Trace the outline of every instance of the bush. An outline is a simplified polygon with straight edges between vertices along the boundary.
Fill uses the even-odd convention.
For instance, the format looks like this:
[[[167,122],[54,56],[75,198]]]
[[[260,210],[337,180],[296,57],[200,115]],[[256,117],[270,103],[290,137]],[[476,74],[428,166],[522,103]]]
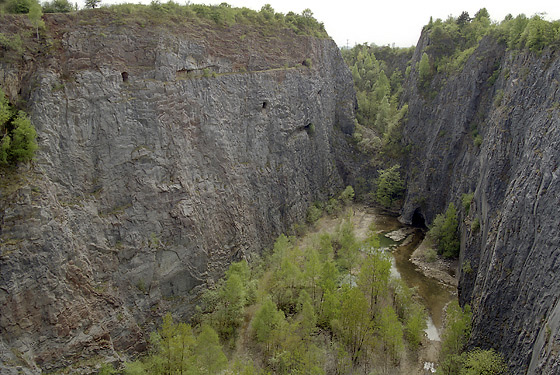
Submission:
[[[419,63],[418,67],[419,81],[420,87],[425,88],[428,86],[432,78],[432,71],[428,55],[424,52]]]
[[[354,195],[355,195],[353,187],[349,185],[345,189],[340,195],[339,198],[345,206],[351,203],[354,199]]]
[[[54,0],[52,1],[43,3],[42,7],[43,13],[65,13],[72,12],[74,9],[73,5],[67,0]]]
[[[325,207],[325,211],[330,215],[333,215],[339,212],[341,208],[340,203],[337,199],[333,198],[330,198]]]
[[[439,254],[443,254],[443,256],[449,258],[458,256],[460,245],[458,233],[458,222],[456,209],[453,203],[450,203],[449,206],[444,214],[438,214],[435,219],[431,228],[428,233],[428,234],[436,243]]]
[[[459,374],[462,375],[476,375],[480,374],[493,375],[507,374],[507,367],[502,356],[492,349],[488,350],[482,350],[476,347],[475,349],[463,355],[463,362]]]
[[[2,90],[0,88],[0,164],[15,163],[21,161],[25,162],[31,160],[37,148],[36,138],[37,134],[35,129],[28,118],[26,113],[22,111],[15,113],[14,108],[9,103]]]
[[[36,1],[32,0],[7,0],[5,6],[5,8],[8,13],[17,14],[24,14],[28,13],[31,7]]]
[[[432,263],[436,261],[437,259],[437,253],[433,248],[432,250],[431,248],[427,250],[424,255],[424,260],[429,263]]]
[[[321,217],[323,213],[322,209],[321,209],[317,203],[315,203],[308,208],[306,218],[307,223],[312,224],[313,224],[318,221]]]
[[[465,215],[466,216],[470,215],[469,214],[470,208],[474,195],[474,193],[470,192],[472,193],[464,194],[462,196],[462,204]]]
[[[475,218],[471,224],[471,230],[474,234],[475,233],[480,229],[480,221],[478,217],[476,218]]]
[[[388,169],[379,171],[379,176],[377,180],[377,188],[375,197],[376,201],[386,207],[390,207],[401,197],[404,190],[404,182],[400,175],[399,170],[400,166],[398,164]]]

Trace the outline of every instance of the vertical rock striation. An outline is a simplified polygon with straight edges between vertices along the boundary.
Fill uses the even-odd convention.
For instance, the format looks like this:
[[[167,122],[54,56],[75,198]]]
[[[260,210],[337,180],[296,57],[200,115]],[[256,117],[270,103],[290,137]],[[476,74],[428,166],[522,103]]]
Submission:
[[[560,263],[560,230],[558,223],[560,200],[559,162],[560,126],[560,58],[556,49],[548,49],[539,55],[526,51],[508,51],[493,39],[486,37],[468,60],[460,73],[446,77],[436,75],[430,88],[434,95],[417,90],[417,74],[414,70],[407,83],[409,119],[404,129],[405,140],[412,145],[408,168],[408,189],[402,213],[402,220],[411,221],[414,215],[423,217],[428,224],[453,201],[459,207],[462,194],[474,192],[474,199],[469,212],[461,212],[461,264],[470,263],[472,272],[460,272],[460,300],[473,306],[474,322],[470,345],[497,349],[506,356],[512,374],[550,374],[559,372],[560,360],[557,352],[560,342],[559,312],[560,280],[557,276]],[[422,35],[413,60],[413,67],[430,41],[427,35]],[[476,131],[480,134],[482,142],[475,140]]]
[[[85,21],[78,16],[53,15],[45,19],[55,46],[28,66],[33,72],[23,74],[21,64],[2,64],[0,77],[21,77],[0,82],[8,93],[27,92],[29,112],[39,135],[39,150],[33,165],[4,173],[0,198],[0,357],[6,372],[21,367],[51,369],[93,355],[143,349],[145,327],[167,310],[188,317],[198,293],[216,280],[232,260],[249,257],[269,245],[275,236],[304,218],[308,205],[316,199],[324,199],[343,187],[340,163],[336,156],[334,139],[353,132],[354,93],[351,76],[333,40],[296,35],[287,29],[282,36],[266,37],[246,26],[223,28],[206,24],[147,27],[112,21],[110,12],[102,15],[109,20],[102,24]]]

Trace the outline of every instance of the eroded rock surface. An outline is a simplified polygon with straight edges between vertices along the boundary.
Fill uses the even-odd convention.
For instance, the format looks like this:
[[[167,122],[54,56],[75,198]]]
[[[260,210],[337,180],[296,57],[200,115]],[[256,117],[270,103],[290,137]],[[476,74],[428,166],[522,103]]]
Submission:
[[[560,358],[557,353],[560,340],[558,298],[560,294],[560,281],[558,277],[560,233],[558,218],[560,203],[559,163],[560,125],[560,59],[557,50],[549,49],[540,54],[506,50],[504,46],[487,37],[468,60],[461,73],[445,77],[436,75],[428,92],[419,92],[415,72],[407,83],[409,118],[404,130],[405,139],[412,145],[408,170],[408,190],[402,214],[403,221],[411,221],[414,215],[424,217],[428,224],[453,201],[460,208],[462,194],[475,193],[468,215],[462,208],[460,215],[462,237],[460,266],[460,278],[459,289],[461,302],[471,304],[475,313],[473,330],[470,345],[496,349],[505,354],[512,374],[557,374]],[[419,43],[412,65],[419,61],[423,50],[431,41],[424,34]],[[480,135],[480,144],[475,140],[476,130]]]
[[[351,76],[333,40],[296,35],[290,31],[268,38],[247,27],[236,26],[228,30],[206,25],[142,27],[119,22],[88,23],[75,16],[54,15],[46,18],[55,49],[23,65],[3,63],[0,82],[12,96],[32,81],[27,105],[39,136],[39,150],[33,165],[3,174],[0,195],[0,321],[2,369],[15,372],[20,365],[31,371],[47,370],[96,355],[115,355],[142,350],[151,324],[167,310],[184,317],[193,312],[193,298],[220,276],[230,261],[249,257],[271,244],[274,237],[305,217],[308,205],[343,188],[343,169],[333,148],[353,130],[354,93]]]

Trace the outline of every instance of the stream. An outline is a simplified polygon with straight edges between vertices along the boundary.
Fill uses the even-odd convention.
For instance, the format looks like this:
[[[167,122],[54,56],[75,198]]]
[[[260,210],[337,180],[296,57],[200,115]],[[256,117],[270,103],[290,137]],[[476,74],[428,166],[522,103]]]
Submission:
[[[391,251],[393,258],[392,275],[403,279],[408,286],[416,289],[417,293],[428,312],[427,327],[426,332],[429,340],[440,341],[440,336],[443,326],[443,310],[446,304],[456,297],[455,289],[433,278],[425,276],[423,272],[410,260],[411,255],[422,242],[424,238],[424,231],[419,228],[404,225],[398,221],[396,217],[375,213],[374,215],[375,227],[380,233],[380,246]],[[394,237],[395,234],[401,234],[402,239],[395,241],[387,236]],[[401,233],[394,233],[398,231]]]

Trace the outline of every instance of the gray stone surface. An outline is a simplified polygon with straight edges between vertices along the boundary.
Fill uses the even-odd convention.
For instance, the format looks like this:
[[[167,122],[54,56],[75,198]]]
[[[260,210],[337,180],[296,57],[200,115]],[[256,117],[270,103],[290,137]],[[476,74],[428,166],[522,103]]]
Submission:
[[[408,166],[408,188],[401,219],[410,222],[414,214],[421,214],[428,224],[453,201],[460,208],[462,194],[474,192],[474,201],[467,216],[461,209],[461,262],[470,262],[473,272],[460,274],[459,292],[461,302],[471,304],[475,312],[472,336],[469,345],[497,349],[506,356],[512,374],[556,374],[560,363],[558,349],[560,341],[558,299],[560,292],[560,281],[558,277],[560,250],[560,233],[558,217],[560,204],[559,162],[560,128],[560,60],[557,51],[548,50],[539,55],[526,52],[509,52],[491,39],[485,39],[467,62],[461,73],[447,77],[436,75],[430,89],[437,93],[432,97],[417,90],[415,70],[406,84],[409,107],[409,120],[404,129],[405,140],[413,145]],[[420,59],[422,49],[431,42],[424,34],[419,43],[412,66]],[[477,147],[472,134],[474,127],[481,134],[482,144]],[[471,224],[479,219],[480,230],[471,230]],[[500,70],[496,82],[490,79],[496,69]]]
[[[218,278],[232,260],[248,258],[269,246],[276,236],[304,218],[308,205],[344,188],[335,148],[353,129],[354,93],[351,76],[333,41],[289,34],[279,59],[261,52],[277,39],[251,36],[249,48],[238,38],[239,46],[227,45],[231,50],[250,51],[244,56],[229,55],[213,45],[216,40],[158,29],[102,28],[76,22],[60,37],[60,51],[32,65],[32,82],[27,105],[39,135],[39,150],[32,166],[21,166],[17,173],[4,172],[0,197],[0,368],[14,372],[21,365],[33,372],[60,367],[95,355],[114,356],[143,349],[147,333],[166,310],[184,318],[193,312],[193,297]],[[2,83],[10,93],[29,82],[14,80]],[[3,66],[3,76],[14,76],[14,66]],[[302,66],[303,56],[312,60],[312,67]],[[209,69],[205,78],[202,69]]]

